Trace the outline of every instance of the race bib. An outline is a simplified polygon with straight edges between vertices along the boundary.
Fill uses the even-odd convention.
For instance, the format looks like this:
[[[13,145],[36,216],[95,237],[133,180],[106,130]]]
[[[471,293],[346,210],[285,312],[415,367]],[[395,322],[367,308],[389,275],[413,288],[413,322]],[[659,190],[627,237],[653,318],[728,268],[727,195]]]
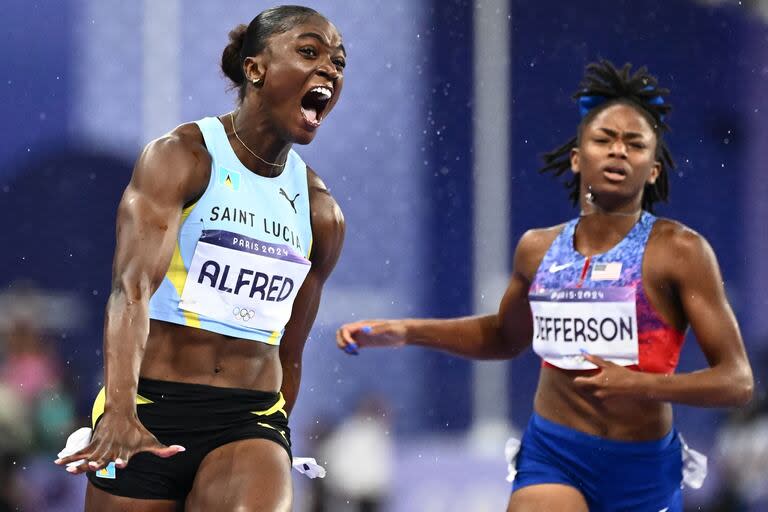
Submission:
[[[179,303],[180,309],[200,314],[222,322],[239,324],[248,327],[274,331],[281,331],[290,318],[293,303],[312,263],[288,245],[266,242],[227,231],[205,230],[197,243]]]
[[[533,347],[535,352],[547,362],[560,368],[572,370],[596,369],[596,365],[583,359],[582,349],[623,366],[638,364],[638,335],[634,286],[598,289],[566,289],[546,290],[530,294],[529,299],[533,316]]]

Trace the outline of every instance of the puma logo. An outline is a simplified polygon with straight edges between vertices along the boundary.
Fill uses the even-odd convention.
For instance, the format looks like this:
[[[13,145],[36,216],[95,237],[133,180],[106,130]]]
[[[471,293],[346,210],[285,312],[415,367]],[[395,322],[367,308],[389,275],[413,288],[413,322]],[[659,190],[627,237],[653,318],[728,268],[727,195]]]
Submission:
[[[293,199],[289,198],[287,194],[282,187],[279,190],[280,195],[284,196],[288,201],[296,214],[297,212],[295,205],[295,201],[298,197],[301,194],[296,194]]]

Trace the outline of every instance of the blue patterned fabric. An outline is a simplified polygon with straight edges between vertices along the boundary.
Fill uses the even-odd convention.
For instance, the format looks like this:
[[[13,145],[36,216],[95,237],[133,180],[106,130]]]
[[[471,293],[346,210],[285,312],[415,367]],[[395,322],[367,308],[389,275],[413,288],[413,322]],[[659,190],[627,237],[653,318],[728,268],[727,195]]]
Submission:
[[[621,241],[606,252],[587,257],[575,250],[574,235],[580,219],[576,218],[568,222],[549,248],[540,265],[530,289],[530,293],[538,293],[550,290],[566,288],[580,288],[587,290],[621,287],[635,287],[639,344],[639,370],[659,373],[672,373],[677,365],[684,334],[668,324],[649,301],[644,289],[642,279],[642,268],[646,245],[657,218],[644,210],[638,221]],[[593,280],[589,277],[597,264],[621,263],[621,273],[616,280]]]

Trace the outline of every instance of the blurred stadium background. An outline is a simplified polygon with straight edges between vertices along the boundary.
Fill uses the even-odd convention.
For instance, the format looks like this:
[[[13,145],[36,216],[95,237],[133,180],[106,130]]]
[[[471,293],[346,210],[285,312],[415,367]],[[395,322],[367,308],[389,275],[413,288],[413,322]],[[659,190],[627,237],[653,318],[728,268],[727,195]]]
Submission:
[[[685,492],[689,510],[768,510],[768,416],[764,401],[768,363],[768,184],[764,154],[768,127],[768,1],[619,0],[305,0],[340,27],[349,56],[343,98],[311,146],[294,148],[321,174],[344,210],[348,227],[344,253],[329,283],[306,351],[302,391],[292,419],[296,455],[315,456],[330,472],[326,482],[310,481],[296,474],[296,510],[503,511],[509,492],[503,455],[503,438],[526,425],[540,364],[531,352],[509,363],[475,363],[417,349],[366,352],[351,358],[335,349],[333,333],[340,323],[361,317],[452,316],[494,310],[505,286],[514,243],[527,228],[558,223],[575,215],[560,184],[537,173],[539,155],[565,140],[574,130],[579,116],[570,99],[586,63],[599,58],[647,65],[672,92],[669,142],[678,164],[672,179],[672,198],[658,213],[681,220],[707,236],[719,257],[728,293],[740,321],[756,374],[758,398],[747,412],[676,407],[677,424],[691,446],[710,455],[710,477],[702,490]],[[102,377],[101,331],[103,306],[109,291],[115,208],[141,146],[179,123],[232,110],[235,100],[217,66],[229,30],[274,4],[262,1],[148,0],[3,0],[1,66],[0,218],[3,226],[0,285],[0,500],[0,510],[55,511],[81,510],[85,478],[68,476],[51,463],[71,429],[85,424]],[[690,335],[679,368],[685,372],[707,364]]]

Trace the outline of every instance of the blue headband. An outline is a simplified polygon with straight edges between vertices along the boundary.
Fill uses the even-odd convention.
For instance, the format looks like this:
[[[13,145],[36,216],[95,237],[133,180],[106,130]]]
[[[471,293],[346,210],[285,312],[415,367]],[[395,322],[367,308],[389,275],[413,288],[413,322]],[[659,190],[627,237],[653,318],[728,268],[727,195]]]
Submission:
[[[578,97],[577,101],[581,118],[583,118],[587,115],[589,111],[611,99],[615,99],[597,95],[586,95]],[[664,100],[662,96],[658,95],[646,101],[653,105],[660,105],[664,104]],[[660,119],[664,121],[664,116],[660,114]],[[651,89],[649,86],[646,90]]]

